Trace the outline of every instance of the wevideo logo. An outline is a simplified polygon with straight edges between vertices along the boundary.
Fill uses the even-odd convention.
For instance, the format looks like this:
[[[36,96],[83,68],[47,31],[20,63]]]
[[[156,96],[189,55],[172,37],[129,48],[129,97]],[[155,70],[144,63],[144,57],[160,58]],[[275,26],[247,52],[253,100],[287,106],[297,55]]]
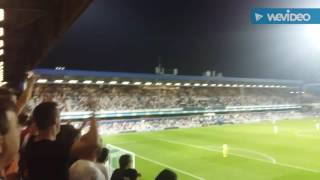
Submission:
[[[320,8],[256,8],[251,10],[251,23],[254,24],[320,24]]]

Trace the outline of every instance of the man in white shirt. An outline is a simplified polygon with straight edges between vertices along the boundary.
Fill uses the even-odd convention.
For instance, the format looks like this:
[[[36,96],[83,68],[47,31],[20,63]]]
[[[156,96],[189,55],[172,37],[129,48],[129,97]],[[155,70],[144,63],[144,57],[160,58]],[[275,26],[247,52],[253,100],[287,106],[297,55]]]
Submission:
[[[106,180],[106,178],[102,172],[96,165],[94,162],[87,160],[78,160],[70,167],[69,172],[69,180]]]

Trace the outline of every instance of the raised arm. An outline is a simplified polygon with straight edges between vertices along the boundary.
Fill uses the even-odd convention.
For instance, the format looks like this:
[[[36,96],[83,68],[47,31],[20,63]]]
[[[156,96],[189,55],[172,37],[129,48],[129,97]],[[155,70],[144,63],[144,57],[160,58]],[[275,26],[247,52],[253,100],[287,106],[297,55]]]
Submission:
[[[80,157],[84,156],[93,151],[98,147],[99,147],[99,137],[97,123],[95,118],[92,118],[90,121],[90,127],[89,131],[80,138],[80,140],[78,140],[73,144],[71,148],[71,152],[70,152],[72,157]]]
[[[32,94],[32,93],[36,79],[36,77],[32,74],[30,74],[27,78],[27,83],[26,88],[21,95],[18,100],[16,105],[17,107],[17,114],[20,114],[23,110],[29,99],[31,98]]]

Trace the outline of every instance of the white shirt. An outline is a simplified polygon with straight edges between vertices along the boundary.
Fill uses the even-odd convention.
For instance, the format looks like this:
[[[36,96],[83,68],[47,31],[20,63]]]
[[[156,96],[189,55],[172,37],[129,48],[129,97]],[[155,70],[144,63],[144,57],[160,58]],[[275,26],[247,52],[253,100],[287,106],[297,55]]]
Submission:
[[[106,163],[106,165],[102,163],[96,163],[97,168],[99,168],[106,178],[108,180],[109,179],[108,172],[108,167]]]
[[[69,180],[106,180],[105,176],[103,174],[99,168],[97,167],[95,163],[87,160],[79,160],[72,164],[72,165],[69,169]]]

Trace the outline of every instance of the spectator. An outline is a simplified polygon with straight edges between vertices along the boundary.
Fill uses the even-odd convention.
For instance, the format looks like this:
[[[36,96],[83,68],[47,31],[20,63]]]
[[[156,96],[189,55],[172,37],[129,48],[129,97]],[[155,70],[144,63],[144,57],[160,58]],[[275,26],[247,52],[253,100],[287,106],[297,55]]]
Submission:
[[[80,159],[73,164],[72,165],[69,170],[69,180],[107,180],[105,176],[99,168],[95,162],[97,157],[97,151],[101,152],[101,148],[97,148],[96,150],[93,150],[89,153],[84,154]]]
[[[138,173],[136,169],[128,168],[130,169],[126,169],[124,173],[124,180],[138,180],[138,179],[141,175]]]
[[[119,159],[119,165],[120,167],[114,171],[112,175],[111,180],[123,180],[124,178],[124,174],[126,170],[132,167],[132,159],[130,155],[128,154],[124,154],[126,155],[122,155]]]
[[[33,180],[68,180],[68,163],[71,157],[80,157],[96,149],[98,145],[98,134],[97,129],[96,122],[93,118],[90,123],[90,127],[89,131],[78,140],[76,140],[71,146],[67,143],[63,143],[56,141],[56,137],[60,130],[60,124],[59,113],[57,108],[57,104],[53,102],[44,102],[39,105],[34,109],[33,114],[33,118],[35,122],[38,129],[38,135],[35,139],[35,141],[29,144],[26,149],[26,159],[27,169],[29,173],[29,178]]]
[[[2,174],[4,168],[12,162],[17,154],[19,149],[19,145],[20,135],[19,137],[20,130],[18,125],[18,121],[16,113],[16,108],[15,104],[11,101],[7,99],[1,99],[0,102],[0,167],[1,175],[0,175],[4,180],[4,174]]]
[[[154,179],[157,180],[177,180],[177,176],[176,173],[168,169],[164,169],[164,170],[160,172],[160,174]]]
[[[102,172],[106,178],[107,179],[109,179],[108,170],[107,172],[108,167],[106,163],[108,159],[109,154],[109,150],[108,149],[104,147],[104,149],[103,147],[99,153],[98,153],[96,162],[97,164],[97,166]]]

